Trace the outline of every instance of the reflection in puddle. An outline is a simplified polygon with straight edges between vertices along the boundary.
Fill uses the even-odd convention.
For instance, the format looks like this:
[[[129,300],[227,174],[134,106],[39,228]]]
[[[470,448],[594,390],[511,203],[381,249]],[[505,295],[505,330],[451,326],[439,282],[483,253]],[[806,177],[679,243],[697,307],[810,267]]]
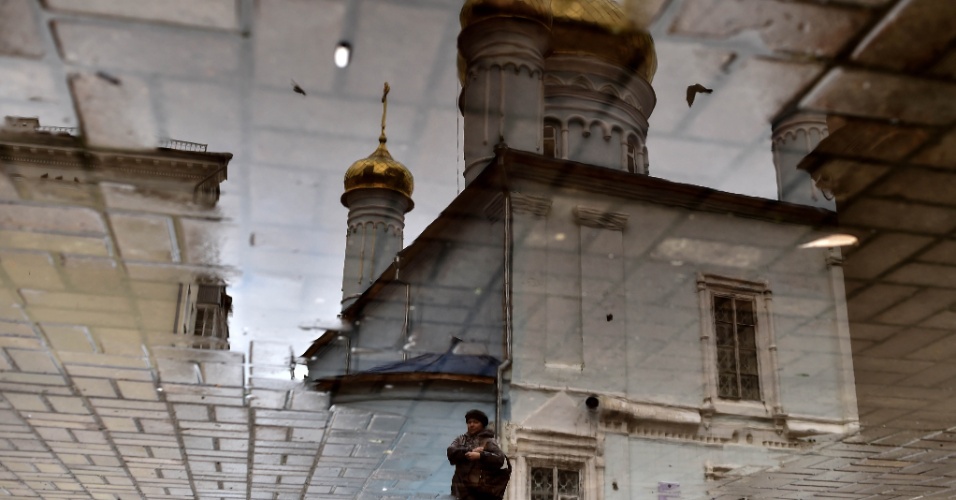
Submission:
[[[43,116],[9,119],[0,133],[0,473],[0,493],[15,497],[138,498],[446,498],[453,469],[442,452],[473,408],[485,412],[514,468],[510,498],[776,498],[782,496],[952,496],[948,475],[954,314],[953,105],[952,6],[931,0],[675,1],[546,0],[441,2],[215,2],[168,8],[51,0],[0,3],[0,102],[9,114]],[[383,79],[395,84],[388,144],[373,150]],[[168,131],[236,153],[208,153],[204,144],[155,137]],[[68,126],[70,97],[84,136]],[[774,194],[779,202],[732,193]],[[466,187],[451,200],[462,172]]]
[[[715,467],[728,476],[774,467],[783,456],[809,453],[817,439],[836,440],[859,431],[840,254],[832,248],[797,249],[798,242],[820,238],[834,220],[810,175],[796,166],[821,138],[810,144],[798,124],[778,129],[781,199],[810,206],[756,199],[650,177],[646,136],[656,97],[650,83],[658,61],[649,34],[628,28],[622,11],[608,1],[494,4],[471,0],[462,8],[459,69],[466,187],[414,242],[397,253],[394,245],[412,197],[409,171],[382,152],[380,161],[360,160],[346,173],[343,203],[350,207],[342,318],[351,330],[327,329],[304,354],[313,388],[328,394],[338,416],[351,410],[369,416],[401,415],[406,430],[430,425],[435,436],[454,432],[447,422],[433,423],[434,414],[457,419],[467,407],[487,412],[505,452],[515,458],[516,491],[538,498],[580,498],[583,491],[603,491],[611,481],[627,497],[665,483],[664,495],[710,496]],[[439,445],[405,442],[406,434],[387,450],[382,467],[390,468]],[[467,461],[449,450],[449,459],[460,473]],[[357,183],[356,165],[368,173]],[[810,186],[809,196],[792,185]]]

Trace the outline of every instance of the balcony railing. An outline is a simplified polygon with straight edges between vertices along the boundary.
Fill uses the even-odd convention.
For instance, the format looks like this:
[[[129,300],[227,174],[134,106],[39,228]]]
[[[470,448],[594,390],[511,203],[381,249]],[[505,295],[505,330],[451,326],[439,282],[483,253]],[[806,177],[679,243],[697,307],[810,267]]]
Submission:
[[[78,127],[46,126],[37,126],[34,130],[38,132],[64,133],[74,136],[78,135]]]
[[[169,149],[192,152],[207,152],[207,144],[179,140],[166,138],[159,140],[159,147]],[[45,132],[55,134],[67,134],[73,136],[79,136],[79,129],[75,127],[49,126],[38,126],[33,129],[37,132]]]
[[[171,139],[162,139],[160,142],[159,147],[183,151],[202,152],[207,152],[207,144],[204,144],[186,141]]]

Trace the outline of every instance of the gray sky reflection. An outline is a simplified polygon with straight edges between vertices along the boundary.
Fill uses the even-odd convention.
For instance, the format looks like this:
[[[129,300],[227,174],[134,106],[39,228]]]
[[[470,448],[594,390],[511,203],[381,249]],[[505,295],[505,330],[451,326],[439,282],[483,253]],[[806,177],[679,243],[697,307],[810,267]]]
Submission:
[[[90,125],[99,117],[108,126],[139,124],[164,136],[208,144],[209,150],[234,154],[218,207],[223,216],[215,254],[219,265],[236,270],[228,279],[233,300],[232,348],[246,353],[252,340],[284,343],[301,353],[318,332],[299,329],[300,325],[334,325],[339,308],[346,210],[339,202],[342,175],[352,162],[369,154],[377,144],[381,81],[391,83],[388,129],[390,152],[415,175],[415,209],[406,216],[405,245],[409,244],[461,190],[461,124],[456,106],[459,89],[455,66],[459,5],[455,2],[421,2],[397,4],[381,1],[350,3],[329,1],[238,3],[237,18],[221,16],[216,7],[196,7],[201,15],[169,18],[160,23],[86,22],[102,14],[102,6],[70,7],[65,11],[32,8],[28,14],[53,22],[53,32],[37,41],[45,55],[40,59],[0,58],[0,65],[11,77],[0,83],[6,115],[39,116],[44,125],[77,125],[66,77],[95,68],[139,89],[102,102],[81,97],[79,108]],[[813,65],[778,62],[765,58],[774,51],[762,37],[747,35],[712,39],[706,45],[691,37],[693,26],[677,23],[678,8],[672,7],[652,27],[660,63],[654,85],[658,101],[651,118],[648,144],[651,175],[756,196],[775,197],[775,183],[769,141],[769,119],[819,71]],[[341,39],[353,45],[351,64],[342,70],[333,64],[333,50]],[[701,94],[691,109],[684,100],[685,87],[696,82],[714,89],[714,94]],[[109,11],[113,16],[137,18],[141,13]],[[294,92],[293,79],[308,95]],[[182,36],[185,29],[193,39],[187,43]]]

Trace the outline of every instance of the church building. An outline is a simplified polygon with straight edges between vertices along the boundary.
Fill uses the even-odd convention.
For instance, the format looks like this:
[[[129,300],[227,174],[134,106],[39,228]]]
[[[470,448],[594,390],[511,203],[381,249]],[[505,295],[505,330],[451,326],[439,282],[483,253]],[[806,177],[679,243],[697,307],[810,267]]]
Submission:
[[[409,246],[403,247],[404,214],[413,209],[413,172],[389,155],[384,120],[377,150],[347,169],[342,202],[349,210],[343,283],[343,329],[323,333],[306,352],[310,383],[330,395],[333,411],[401,423],[376,473],[381,495],[447,494],[452,470],[443,456],[446,445],[464,430],[464,411],[475,407],[488,413],[514,468],[506,499],[581,499],[703,498],[724,479],[773,468],[812,449],[815,443],[849,436],[859,430],[840,249],[813,244],[833,231],[836,217],[816,191],[767,200],[654,178],[648,173],[654,145],[645,142],[656,99],[652,84],[657,62],[652,36],[632,25],[614,0],[466,0],[458,40],[466,188]],[[796,168],[799,155],[777,164],[780,183],[811,184]],[[793,119],[785,125],[792,139],[802,123]]]

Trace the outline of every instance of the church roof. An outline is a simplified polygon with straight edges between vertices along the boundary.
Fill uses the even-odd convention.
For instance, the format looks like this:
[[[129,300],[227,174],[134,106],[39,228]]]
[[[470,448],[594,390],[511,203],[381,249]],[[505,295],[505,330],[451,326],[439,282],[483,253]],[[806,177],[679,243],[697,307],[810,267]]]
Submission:
[[[553,20],[553,54],[580,54],[589,55],[613,64],[631,69],[648,82],[652,81],[657,68],[656,52],[653,40],[650,34],[636,26],[617,2],[613,0],[552,0],[551,5]]]
[[[551,7],[554,20],[568,21],[597,26],[604,28],[611,32],[615,32],[627,29],[631,26],[622,8],[612,0],[551,0]]]
[[[460,22],[462,29],[485,17],[500,15],[526,17],[540,20],[549,25],[551,20],[551,0],[466,0],[460,12]]]

